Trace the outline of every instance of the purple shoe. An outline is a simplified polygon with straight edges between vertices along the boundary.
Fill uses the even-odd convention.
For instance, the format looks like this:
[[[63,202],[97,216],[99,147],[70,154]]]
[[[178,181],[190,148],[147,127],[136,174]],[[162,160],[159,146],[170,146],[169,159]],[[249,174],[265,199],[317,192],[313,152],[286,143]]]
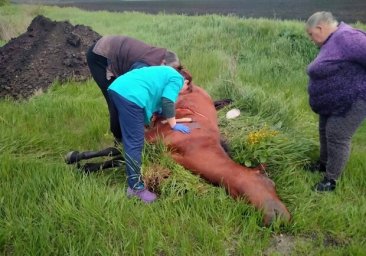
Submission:
[[[157,197],[155,193],[151,192],[150,191],[146,189],[140,190],[134,190],[129,187],[128,186],[127,193],[127,197],[132,198],[130,197],[136,196],[140,198],[140,199],[146,203],[150,203],[156,200]]]

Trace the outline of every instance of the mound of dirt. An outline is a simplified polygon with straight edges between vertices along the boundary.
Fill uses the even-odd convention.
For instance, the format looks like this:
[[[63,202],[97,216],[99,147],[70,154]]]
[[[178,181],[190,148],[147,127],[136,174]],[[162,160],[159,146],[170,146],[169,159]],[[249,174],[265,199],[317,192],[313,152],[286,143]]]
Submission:
[[[88,78],[90,74],[86,61],[86,52],[90,46],[100,38],[100,35],[88,27],[81,25],[74,26],[67,21],[61,22],[52,21],[44,16],[37,16],[33,20],[25,33],[16,38],[11,39],[7,44],[0,48],[0,98],[8,97],[15,99],[26,99],[39,92],[44,91],[57,79],[62,82],[72,79],[78,81],[82,81]]]

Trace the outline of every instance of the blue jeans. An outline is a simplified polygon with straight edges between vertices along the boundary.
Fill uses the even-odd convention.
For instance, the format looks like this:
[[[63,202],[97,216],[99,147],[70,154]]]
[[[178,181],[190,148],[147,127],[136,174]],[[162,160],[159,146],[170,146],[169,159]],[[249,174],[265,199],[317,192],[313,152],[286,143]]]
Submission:
[[[141,172],[141,164],[142,152],[144,144],[144,109],[140,107],[136,104],[126,99],[114,91],[112,90],[108,90],[109,95],[115,108],[117,111],[119,119],[119,123],[121,128],[122,142],[124,149],[125,154],[126,170],[127,180],[129,187],[136,190],[141,190],[145,188],[144,183],[142,179]]]

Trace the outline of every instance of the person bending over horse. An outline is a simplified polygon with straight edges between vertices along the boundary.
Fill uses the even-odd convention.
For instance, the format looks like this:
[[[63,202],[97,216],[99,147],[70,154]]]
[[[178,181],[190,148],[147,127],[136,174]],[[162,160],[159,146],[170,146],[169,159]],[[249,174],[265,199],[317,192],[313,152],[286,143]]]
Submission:
[[[121,140],[121,129],[118,122],[118,118],[117,114],[111,106],[111,101],[107,92],[107,90],[111,83],[118,77],[133,69],[147,66],[168,65],[176,68],[180,67],[180,62],[176,54],[164,48],[155,47],[133,38],[126,36],[103,36],[93,45],[89,49],[87,53],[87,63],[93,78],[99,87],[103,94],[108,106],[110,122],[110,130],[114,137],[116,142]]]
[[[349,157],[351,140],[353,135],[366,117],[366,32],[351,27],[343,22],[339,23],[330,12],[318,12],[310,16],[306,23],[306,31],[313,42],[321,48],[317,56],[309,65],[307,71],[309,78],[308,90],[310,105],[313,111],[319,115],[320,158],[318,164],[312,165],[320,171],[325,172],[324,179],[315,186],[315,191],[333,191],[336,187],[336,181],[341,175],[343,169]]]
[[[136,196],[145,202],[153,202],[156,198],[155,193],[149,191],[145,187],[141,174],[141,161],[144,142],[144,125],[148,125],[154,113],[162,110],[162,116],[166,119],[172,130],[184,133],[190,133],[190,128],[184,125],[176,123],[175,114],[175,103],[180,92],[188,89],[188,85],[191,81],[190,75],[183,70],[178,71],[172,67],[166,66],[155,66],[151,67],[144,67],[130,71],[114,80],[108,89],[109,98],[111,99],[111,107],[117,113],[121,131],[122,142],[124,149],[128,187],[127,194],[129,197]]]

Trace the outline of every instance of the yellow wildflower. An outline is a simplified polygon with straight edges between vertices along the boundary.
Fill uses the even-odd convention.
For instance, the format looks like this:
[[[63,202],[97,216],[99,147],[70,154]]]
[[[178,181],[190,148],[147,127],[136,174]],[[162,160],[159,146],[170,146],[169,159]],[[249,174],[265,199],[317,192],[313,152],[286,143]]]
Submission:
[[[276,136],[279,132],[274,130],[270,130],[267,126],[264,126],[264,127],[257,131],[251,132],[249,133],[247,138],[247,142],[249,145],[253,145],[257,144],[266,139]]]

